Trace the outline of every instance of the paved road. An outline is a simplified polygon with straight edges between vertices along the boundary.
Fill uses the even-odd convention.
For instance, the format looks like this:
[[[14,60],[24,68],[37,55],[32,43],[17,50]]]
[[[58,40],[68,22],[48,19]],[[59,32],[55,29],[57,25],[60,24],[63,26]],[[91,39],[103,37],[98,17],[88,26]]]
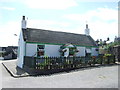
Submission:
[[[118,88],[118,66],[112,66],[96,68],[82,70],[70,72],[71,73],[65,73],[57,74],[49,76],[41,76],[35,77],[31,76],[31,77],[14,78],[10,76],[10,75],[2,65],[2,88]]]

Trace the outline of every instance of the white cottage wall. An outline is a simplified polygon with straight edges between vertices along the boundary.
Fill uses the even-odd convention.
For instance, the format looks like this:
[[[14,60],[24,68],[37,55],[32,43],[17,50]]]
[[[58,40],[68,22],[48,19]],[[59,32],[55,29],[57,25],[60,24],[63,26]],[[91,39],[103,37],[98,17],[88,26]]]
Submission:
[[[31,44],[27,43],[26,46],[26,56],[37,56],[37,44]]]
[[[18,55],[17,66],[21,68],[23,68],[23,65],[25,53],[25,41],[24,43],[23,36],[22,31],[21,31],[18,44]]]
[[[51,45],[45,44],[45,49],[44,47],[45,55],[43,56],[54,57],[59,57],[60,55],[60,54],[59,50],[61,45]],[[27,43],[26,46],[26,56],[35,56],[36,57],[37,56],[37,44],[33,44]],[[78,47],[76,48],[80,51],[77,53],[76,52],[76,56],[85,56],[86,54],[85,53],[86,47]],[[98,51],[96,51],[96,48],[91,48],[91,55],[94,56],[98,56]],[[35,55],[35,54],[36,54],[36,55]]]
[[[91,56],[98,56],[98,51],[95,50],[98,48],[93,48],[91,49],[92,53],[91,51]]]
[[[80,51],[77,53],[76,52],[76,56],[85,56],[85,47],[78,47],[76,48]]]
[[[45,55],[51,57],[59,57],[60,55],[59,48],[60,50],[60,45],[45,45]]]

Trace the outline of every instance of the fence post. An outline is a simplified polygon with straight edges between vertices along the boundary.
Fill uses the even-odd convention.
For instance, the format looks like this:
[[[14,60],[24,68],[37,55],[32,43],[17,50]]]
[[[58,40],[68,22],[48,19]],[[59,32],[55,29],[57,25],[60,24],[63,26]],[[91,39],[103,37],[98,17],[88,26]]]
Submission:
[[[115,63],[115,55],[113,55],[113,63]]]
[[[50,69],[50,57],[48,57],[48,69]]]
[[[59,69],[61,69],[62,62],[62,58],[60,57],[58,58],[59,64]]]
[[[63,68],[66,69],[66,57],[64,57],[64,60],[63,63],[64,61]]]
[[[100,56],[100,63],[102,66],[103,60],[103,56]]]
[[[33,66],[35,70],[36,68],[36,57],[34,57],[34,66]]]
[[[71,57],[70,57],[71,61],[71,68],[73,68],[73,60],[74,56],[73,58]]]
[[[93,65],[95,65],[95,58],[93,58]]]
[[[111,63],[110,62],[110,56],[107,56],[107,64]]]
[[[52,67],[52,63],[51,59],[53,58],[49,57],[49,67],[51,71]]]
[[[82,64],[82,59],[83,58],[79,57],[80,58],[79,65],[80,63],[80,68]]]

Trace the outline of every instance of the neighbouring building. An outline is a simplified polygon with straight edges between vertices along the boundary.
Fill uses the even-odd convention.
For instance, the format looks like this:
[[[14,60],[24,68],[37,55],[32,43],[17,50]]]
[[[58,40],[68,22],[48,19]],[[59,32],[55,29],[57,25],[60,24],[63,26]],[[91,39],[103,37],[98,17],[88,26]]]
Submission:
[[[75,56],[82,56],[84,57],[89,55],[92,56],[98,56],[98,47],[96,43],[93,39],[89,34],[88,24],[86,24],[85,34],[79,34],[64,32],[53,31],[41,29],[29,28],[26,27],[27,22],[26,24],[25,16],[23,16],[22,23],[22,28],[20,34],[18,46],[18,59],[17,66],[21,68],[23,68],[24,64],[24,58],[25,56],[34,57],[55,57],[66,56],[70,56],[74,55],[70,52],[72,48],[76,50]],[[64,48],[61,50],[62,47],[66,47]],[[61,51],[63,51],[62,55],[61,52]]]
[[[5,52],[3,48],[5,47],[0,47],[0,60],[3,60],[5,58],[3,56],[4,52]]]
[[[4,60],[3,59],[5,60],[12,59],[17,59],[17,51],[18,47],[16,46],[10,46],[6,47],[0,47],[0,59]]]
[[[114,42],[119,44],[115,46],[114,45],[113,50],[114,54],[116,59],[116,61],[120,62],[120,36],[119,36],[115,38]]]

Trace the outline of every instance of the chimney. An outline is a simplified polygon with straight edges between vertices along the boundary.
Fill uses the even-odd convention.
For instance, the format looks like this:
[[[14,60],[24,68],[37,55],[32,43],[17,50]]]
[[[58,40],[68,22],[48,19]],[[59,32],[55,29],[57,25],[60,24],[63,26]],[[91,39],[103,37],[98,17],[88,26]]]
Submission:
[[[88,27],[88,24],[86,24],[85,34],[88,35],[90,34],[90,31]]]
[[[22,29],[26,29],[27,21],[26,23],[25,16],[23,16],[22,19],[22,23],[21,27]]]

